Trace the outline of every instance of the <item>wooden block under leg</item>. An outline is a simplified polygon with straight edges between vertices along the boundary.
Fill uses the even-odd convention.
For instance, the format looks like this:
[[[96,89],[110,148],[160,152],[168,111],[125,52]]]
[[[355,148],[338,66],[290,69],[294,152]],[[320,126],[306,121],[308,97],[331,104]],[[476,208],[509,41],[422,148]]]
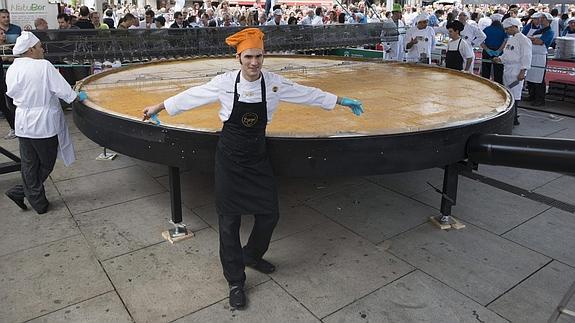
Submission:
[[[163,231],[162,234],[163,238],[173,244],[181,241],[186,240],[194,236],[194,233],[190,231],[185,235],[177,237],[172,238],[170,234],[169,230],[165,231]]]
[[[442,230],[452,229],[451,228],[451,224],[442,224],[436,219],[437,218],[433,216],[429,218],[430,222],[437,227]]]
[[[466,227],[465,225],[455,218],[451,216],[450,219],[450,223],[448,224],[443,224],[439,222],[437,218],[433,216],[429,218],[431,223],[442,230],[454,229],[458,230]]]

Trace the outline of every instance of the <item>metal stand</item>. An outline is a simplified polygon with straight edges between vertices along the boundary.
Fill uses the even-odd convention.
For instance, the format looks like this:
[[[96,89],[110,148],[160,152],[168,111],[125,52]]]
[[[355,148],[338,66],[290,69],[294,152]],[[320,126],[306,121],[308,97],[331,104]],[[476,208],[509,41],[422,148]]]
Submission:
[[[571,317],[575,317],[575,311],[570,310],[566,309],[567,304],[568,304],[571,299],[575,294],[575,281],[570,287],[567,292],[562,299],[559,304],[555,309],[548,321],[548,323],[552,323],[557,321],[558,320],[560,315],[563,314]]]
[[[180,175],[178,167],[169,166],[169,178],[170,192],[171,208],[172,218],[170,222],[174,225],[174,228],[169,230],[169,234],[172,239],[183,237],[189,234],[185,224],[182,223],[182,217],[181,194]]]
[[[0,153],[13,161],[9,162],[0,163],[0,174],[4,174],[13,172],[20,171],[21,167],[21,159],[7,150],[0,146]]]
[[[466,227],[464,225],[451,216],[451,209],[456,204],[458,181],[458,170],[461,166],[457,164],[446,165],[444,169],[443,190],[440,190],[434,187],[436,191],[441,194],[442,198],[440,211],[441,215],[435,217],[431,217],[430,221],[441,229],[443,230],[448,229],[460,229]],[[433,187],[429,182],[428,184]]]

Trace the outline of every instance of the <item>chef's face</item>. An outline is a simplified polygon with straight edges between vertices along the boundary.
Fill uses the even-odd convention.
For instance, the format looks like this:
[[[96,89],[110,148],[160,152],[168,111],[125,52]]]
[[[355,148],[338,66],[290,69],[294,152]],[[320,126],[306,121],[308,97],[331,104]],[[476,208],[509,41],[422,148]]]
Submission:
[[[30,57],[36,59],[43,59],[44,57],[44,50],[41,42],[38,42],[34,47],[30,48]]]
[[[242,74],[246,80],[251,81],[257,80],[260,76],[261,70],[263,63],[264,58],[262,49],[253,48],[244,50],[240,55],[237,55],[240,61]]]
[[[461,23],[465,24],[468,19],[468,18],[466,14],[462,12],[458,15],[458,19]]]
[[[449,37],[453,39],[458,39],[460,35],[458,30],[455,30],[451,28],[449,28],[448,31]]]
[[[573,21],[570,21],[568,27],[569,25],[570,30],[575,30],[575,20],[571,20]]]
[[[512,26],[505,28],[505,32],[509,35],[511,35],[511,36],[517,33],[518,31],[518,27],[516,26]]]
[[[426,29],[428,25],[428,21],[427,20],[423,20],[418,22],[417,23],[416,25],[419,30],[421,30]]]

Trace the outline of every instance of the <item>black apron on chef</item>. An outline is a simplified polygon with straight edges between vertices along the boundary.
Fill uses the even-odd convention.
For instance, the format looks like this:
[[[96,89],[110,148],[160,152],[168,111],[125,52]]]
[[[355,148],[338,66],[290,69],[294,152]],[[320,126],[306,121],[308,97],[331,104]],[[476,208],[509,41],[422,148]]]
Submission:
[[[274,174],[267,154],[265,133],[267,124],[267,111],[265,81],[262,74],[261,79],[261,90],[262,102],[256,103],[250,103],[240,102],[237,88],[240,78],[241,70],[237,76],[234,87],[234,99],[232,111],[229,119],[224,124],[216,150],[215,175],[216,208],[219,215],[238,215],[278,213],[278,202]]]
[[[456,50],[448,50],[446,53],[446,67],[452,69],[461,71],[464,67],[463,62],[464,64],[464,60],[459,50],[459,48],[462,40],[460,37],[458,45]]]

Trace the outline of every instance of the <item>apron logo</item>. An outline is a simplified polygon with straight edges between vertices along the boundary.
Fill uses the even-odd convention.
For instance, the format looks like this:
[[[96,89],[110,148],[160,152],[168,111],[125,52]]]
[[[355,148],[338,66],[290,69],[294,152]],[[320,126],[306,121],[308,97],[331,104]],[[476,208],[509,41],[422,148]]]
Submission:
[[[242,124],[247,127],[251,127],[255,125],[257,123],[258,119],[258,115],[252,112],[247,112],[249,113],[245,113],[242,117]]]
[[[276,86],[272,87],[272,91],[275,92],[279,91],[278,90],[278,88],[279,87]]]

